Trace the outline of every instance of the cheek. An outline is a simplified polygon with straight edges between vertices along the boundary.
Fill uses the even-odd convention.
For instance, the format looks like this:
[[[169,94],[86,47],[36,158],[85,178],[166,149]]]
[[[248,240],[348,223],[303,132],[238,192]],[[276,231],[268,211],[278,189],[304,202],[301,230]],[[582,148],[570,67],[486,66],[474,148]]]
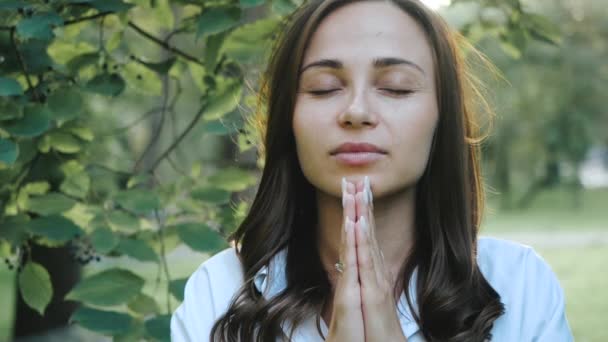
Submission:
[[[407,108],[401,108],[401,114],[394,123],[387,126],[392,130],[391,134],[394,138],[394,150],[398,153],[399,169],[407,169],[409,174],[413,173],[421,175],[423,173],[427,163],[434,133],[438,118],[438,111],[433,96],[425,96],[418,101],[414,101],[408,104]]]

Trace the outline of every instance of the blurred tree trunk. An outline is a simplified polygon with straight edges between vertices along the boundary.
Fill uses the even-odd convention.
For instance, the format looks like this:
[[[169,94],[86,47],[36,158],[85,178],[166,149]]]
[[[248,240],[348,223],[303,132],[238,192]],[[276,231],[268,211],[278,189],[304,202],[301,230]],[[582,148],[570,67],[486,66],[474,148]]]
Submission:
[[[76,308],[76,303],[71,301],[64,301],[65,296],[79,280],[81,271],[80,265],[73,260],[68,247],[54,248],[31,244],[31,260],[44,266],[49,272],[53,286],[53,297],[45,312],[43,317],[36,311],[30,308],[23,300],[18,289],[18,283],[15,288],[16,292],[15,322],[14,323],[13,335],[16,340],[23,337],[44,334],[49,331],[67,326],[70,317],[72,313]]]

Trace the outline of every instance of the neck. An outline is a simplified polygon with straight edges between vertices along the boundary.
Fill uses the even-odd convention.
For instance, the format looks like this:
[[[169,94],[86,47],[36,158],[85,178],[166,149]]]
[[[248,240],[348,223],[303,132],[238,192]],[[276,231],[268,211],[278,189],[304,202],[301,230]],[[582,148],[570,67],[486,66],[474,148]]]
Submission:
[[[374,215],[378,244],[384,255],[386,268],[394,275],[398,275],[411,250],[413,241],[415,210],[415,186],[395,194],[374,197]],[[318,231],[318,245],[321,262],[327,271],[333,287],[335,283],[336,272],[333,265],[338,261],[341,241],[341,229],[343,218],[343,212],[341,198],[317,191]]]

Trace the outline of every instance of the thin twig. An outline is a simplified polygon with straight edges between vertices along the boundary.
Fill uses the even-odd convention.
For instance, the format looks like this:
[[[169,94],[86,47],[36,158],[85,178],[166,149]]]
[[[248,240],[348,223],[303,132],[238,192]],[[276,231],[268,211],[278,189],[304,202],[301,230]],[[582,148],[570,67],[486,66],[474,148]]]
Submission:
[[[158,158],[152,165],[151,168],[152,170],[156,169],[162,160],[166,158],[181,142],[194,127],[199,120],[201,118],[207,107],[207,103],[202,106],[196,114],[192,121],[190,122],[186,128],[178,137]]]
[[[70,20],[65,21],[63,25],[67,26],[71,25],[90,20],[92,20],[112,14],[115,12],[109,11],[106,12],[101,12],[90,16],[82,17]]]
[[[40,99],[36,88],[34,88],[32,83],[28,72],[22,55],[17,44],[15,36],[16,29],[12,28],[10,32],[10,36],[11,42],[15,50],[19,64],[25,76],[29,89],[32,89],[34,99],[37,103]]]
[[[166,158],[172,168],[178,173],[187,178],[190,178],[190,175],[186,173],[183,169],[182,171],[173,160],[169,154]]]
[[[172,46],[167,42],[160,39],[147,32],[137,25],[130,20],[127,25],[137,32],[160,46],[169,51],[199,65],[204,66],[204,63],[195,57],[184,52],[183,51]]]
[[[160,253],[161,261],[164,271],[167,284],[166,301],[167,309],[167,313],[170,314],[172,313],[170,298],[170,285],[171,277],[170,277],[168,265],[166,257],[166,251],[164,237],[164,224],[161,220],[158,214],[158,210],[154,210],[155,217],[159,226],[158,234],[160,246]]]
[[[140,117],[136,119],[132,122],[123,127],[117,128],[110,131],[99,134],[99,137],[108,137],[120,134],[123,132],[128,130],[134,127],[141,122],[147,117],[160,111],[163,108],[153,108],[145,113]]]
[[[166,74],[163,78],[163,85],[162,83],[163,93],[161,109],[161,116],[160,121],[157,125],[150,141],[143,152],[138,159],[135,164],[133,169],[138,170],[141,163],[149,152],[159,139],[162,132],[163,125],[165,120],[167,111],[169,95],[169,90],[170,81],[169,83]]]

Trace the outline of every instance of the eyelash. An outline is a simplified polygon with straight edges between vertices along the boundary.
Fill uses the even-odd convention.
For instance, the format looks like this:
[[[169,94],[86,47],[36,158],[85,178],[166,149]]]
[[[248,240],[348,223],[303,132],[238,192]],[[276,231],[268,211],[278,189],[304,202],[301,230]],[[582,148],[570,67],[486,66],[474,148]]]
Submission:
[[[398,95],[407,95],[413,92],[412,90],[406,90],[394,89],[382,88],[379,90],[385,90],[391,93]],[[310,91],[309,93],[315,96],[321,96],[328,95],[333,92],[338,90],[340,89],[332,89],[328,90],[324,90]]]

